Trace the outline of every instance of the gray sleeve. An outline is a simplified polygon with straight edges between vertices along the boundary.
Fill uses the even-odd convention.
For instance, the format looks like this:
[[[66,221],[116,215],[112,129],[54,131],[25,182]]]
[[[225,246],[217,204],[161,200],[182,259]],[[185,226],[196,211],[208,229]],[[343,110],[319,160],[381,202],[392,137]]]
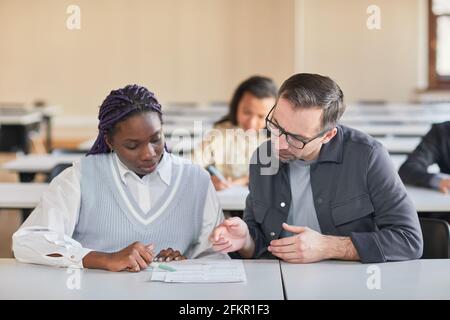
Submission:
[[[247,225],[251,236],[255,244],[255,250],[252,258],[257,258],[264,254],[267,250],[267,246],[264,239],[264,235],[261,229],[260,224],[256,221],[255,216],[255,210],[258,210],[253,205],[251,189],[250,190],[251,186],[249,185],[250,192],[246,199],[246,205],[243,218]]]
[[[253,258],[260,258],[264,253],[268,252],[267,249],[268,244],[261,225],[262,221],[261,217],[264,217],[266,212],[267,208],[254,201],[254,192],[259,187],[261,183],[260,167],[256,160],[252,160],[255,161],[249,165],[249,193],[246,199],[246,204],[243,216],[243,219],[246,223],[248,227],[250,235],[255,243],[255,249]],[[256,150],[251,159],[255,159],[257,152]]]
[[[423,246],[422,234],[416,210],[414,205],[408,195],[397,173],[388,153],[385,148],[380,146],[373,148],[368,160],[367,181],[367,186],[374,209],[374,220],[378,230],[374,232],[355,232],[351,234],[352,241],[363,263],[374,263],[378,262],[407,260],[420,258],[422,254]]]
[[[441,174],[436,174],[433,176],[432,177],[430,181],[430,186],[435,189],[439,189],[439,187],[441,180],[445,179],[449,179],[450,177],[450,175],[439,173]]]
[[[399,174],[404,183],[428,188],[432,186],[434,175],[427,171],[429,166],[437,162],[442,157],[441,154],[440,142],[441,136],[437,126],[433,125],[429,132],[425,135],[420,143],[412,153],[408,157],[399,169]]]

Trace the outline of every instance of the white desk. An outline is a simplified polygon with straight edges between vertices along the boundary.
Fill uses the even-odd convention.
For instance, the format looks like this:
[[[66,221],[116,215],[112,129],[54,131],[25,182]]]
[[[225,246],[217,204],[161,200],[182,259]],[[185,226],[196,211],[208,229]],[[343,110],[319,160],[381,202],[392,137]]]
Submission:
[[[393,163],[396,170],[398,171],[403,163],[405,162],[408,156],[406,155],[391,155],[390,157]]]
[[[81,276],[80,289],[69,290],[67,283],[76,273],[69,274],[67,269],[19,263],[12,259],[0,259],[0,299],[160,299],[183,300],[199,299],[206,300],[228,299],[233,300],[260,300],[264,299],[275,300],[284,300],[282,284],[278,260],[245,260],[244,264],[248,282],[243,283],[201,284],[184,284],[149,282],[151,272],[130,273],[126,272],[115,273],[99,270],[84,269],[79,271]]]
[[[42,194],[48,187],[48,183],[0,183],[0,209],[31,209],[36,207],[39,201]]]
[[[436,190],[429,189],[416,187],[407,185],[406,187],[408,195],[409,195],[415,205],[417,212],[450,212],[450,194],[445,195]]]
[[[174,136],[190,136],[188,135],[197,136],[202,136],[206,133],[213,127],[213,123],[198,121],[193,122],[185,123],[181,124],[183,125],[177,124],[163,124],[163,131],[166,137]]]
[[[350,126],[357,124],[362,124],[383,123],[387,124],[392,123],[408,124],[417,123],[428,124],[449,121],[450,117],[450,113],[444,114],[422,113],[416,114],[400,113],[370,114],[344,114],[341,120],[341,122]]]
[[[183,144],[176,148],[175,147],[176,151],[182,150],[185,151],[192,151],[192,147],[195,147],[201,140],[204,135],[213,127],[213,123],[205,121],[204,122],[200,121],[196,122],[192,121],[187,121],[182,123],[165,123],[163,126],[163,131],[169,145],[170,144],[182,140]],[[89,150],[95,142],[96,138],[94,137],[81,143],[77,147],[78,150]],[[187,141],[190,137],[192,142]],[[193,146],[188,148],[185,146]]]
[[[228,111],[228,107],[163,107],[163,120],[167,116],[187,115],[194,116],[214,117],[219,118],[225,115]]]
[[[35,111],[31,111],[21,108],[2,108],[0,110],[0,147],[2,152],[14,152],[19,150],[28,153],[31,146],[30,135],[38,128],[40,123],[45,120],[48,124],[50,120],[50,117],[44,117],[41,112]],[[48,141],[51,141],[49,136]]]
[[[387,150],[391,153],[400,153],[407,154],[412,153],[417,146],[420,142],[422,138],[416,137],[389,137],[385,138],[379,138],[375,139],[382,143]]]
[[[167,144],[171,151],[175,153],[181,152],[191,152],[199,145],[202,140],[200,136],[193,137],[185,135],[179,136],[174,136],[166,138]],[[90,150],[95,141],[96,137],[92,139],[80,143],[77,147],[78,150]]]
[[[390,122],[394,121],[403,122],[426,122],[431,123],[447,121],[450,119],[450,104],[436,104],[432,105],[418,104],[390,104],[386,105],[369,106],[355,105],[349,105],[342,118],[343,121],[351,122],[356,121],[386,121]]]
[[[38,107],[30,106],[10,106],[6,105],[0,107],[0,125],[21,126],[26,126],[36,124],[42,122],[46,123],[46,132],[47,138],[46,143],[49,150],[51,149],[52,139],[52,118],[61,111],[61,107],[54,105]]]
[[[220,119],[220,117],[208,115],[192,115],[187,114],[183,115],[164,115],[163,118],[164,124],[179,124],[192,123],[195,121],[202,121],[206,123],[212,123]]]
[[[351,127],[370,135],[375,136],[400,136],[398,135],[420,137],[426,134],[431,128],[431,124],[416,124],[412,125],[405,125],[401,126],[397,125],[355,125]]]
[[[418,212],[450,212],[450,195],[443,194],[436,190],[421,188],[410,186],[406,186],[407,192],[410,196]],[[245,210],[245,201],[248,194],[248,189],[241,187],[235,187],[218,192],[219,201],[223,210]]]
[[[48,184],[42,183],[0,183],[0,208],[31,209],[37,206],[42,195],[48,186]],[[410,186],[406,186],[407,191],[415,205],[417,212],[450,212],[450,195],[446,195],[434,190]],[[218,197],[222,210],[233,210],[240,211],[245,209],[245,201],[248,194],[248,188],[236,186],[232,188],[218,192]]]
[[[15,209],[31,209],[37,206],[43,193],[48,187],[49,183],[0,183],[0,209],[4,208]],[[245,199],[248,193],[248,189],[243,187],[235,187],[230,189],[218,192],[218,196],[221,207],[225,210],[243,210],[245,206]]]
[[[378,104],[369,105],[365,104],[360,104],[356,103],[354,104],[349,104],[346,110],[346,114],[354,114],[358,113],[363,114],[384,114],[388,113],[393,114],[414,114],[435,113],[433,112],[442,113],[450,113],[450,103],[422,104],[400,103]]]
[[[380,290],[375,289],[371,290],[367,287],[368,278],[374,276],[373,271],[367,271],[372,264],[363,264],[355,262],[348,262],[328,261],[311,264],[298,265],[281,262],[282,277],[287,300],[306,299],[450,299],[450,259],[443,260],[418,260],[402,262],[392,262],[375,265],[379,268],[380,282]]]
[[[16,159],[8,162],[3,165],[1,169],[23,173],[49,173],[53,167],[59,164],[64,163],[72,163],[75,161],[80,159],[85,154],[69,154],[65,155],[30,155],[19,157]]]
[[[245,201],[249,192],[248,187],[238,186],[234,186],[231,188],[227,189],[217,192],[220,204],[223,210],[230,210],[241,211],[245,209]]]
[[[407,155],[390,155],[390,157],[394,164],[396,170],[398,171],[403,163],[406,161],[407,157]],[[428,168],[428,172],[431,173],[439,173],[440,171],[440,170],[437,164],[433,164]]]
[[[28,125],[41,122],[42,118],[41,112],[35,111],[31,111],[10,109],[6,108],[7,109],[0,109],[0,125]]]

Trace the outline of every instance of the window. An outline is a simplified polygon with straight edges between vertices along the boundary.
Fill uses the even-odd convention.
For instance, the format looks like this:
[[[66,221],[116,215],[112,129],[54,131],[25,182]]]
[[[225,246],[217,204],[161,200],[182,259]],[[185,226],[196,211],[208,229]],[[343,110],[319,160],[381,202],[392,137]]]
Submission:
[[[450,0],[429,0],[429,83],[430,89],[450,89]]]

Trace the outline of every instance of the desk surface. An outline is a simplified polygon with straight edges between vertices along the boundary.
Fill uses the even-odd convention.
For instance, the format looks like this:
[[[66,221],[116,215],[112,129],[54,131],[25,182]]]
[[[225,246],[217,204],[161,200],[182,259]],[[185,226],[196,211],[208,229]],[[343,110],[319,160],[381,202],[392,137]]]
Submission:
[[[24,209],[36,207],[43,193],[49,185],[45,183],[0,183],[0,208],[9,208]],[[406,188],[418,212],[450,212],[450,195],[446,195],[434,190],[408,186]],[[245,210],[245,201],[248,194],[248,188],[238,186],[229,189],[217,192],[220,205],[223,210]]]
[[[381,264],[363,264],[355,262],[328,261],[312,264],[297,265],[281,262],[281,267],[286,299],[290,300],[303,299],[450,299],[450,259],[443,260],[418,260],[402,262],[392,262]],[[372,289],[375,275],[380,275],[380,289],[374,289],[370,290],[367,285],[368,280]],[[367,269],[376,265],[377,271]]]
[[[247,283],[199,284],[182,284],[149,282],[151,272],[131,273],[124,272],[116,273],[99,270],[75,270],[19,263],[13,259],[0,259],[0,299],[168,299],[179,300],[203,299],[207,300],[222,299],[248,299],[252,300],[261,299],[279,300],[284,298],[283,289],[288,300],[305,299],[450,299],[450,259],[442,260],[418,260],[402,262],[392,262],[381,264],[363,264],[356,262],[328,261],[301,265],[281,262],[281,273],[278,260],[245,260],[244,264],[247,276]],[[79,272],[79,289],[70,289],[73,285]],[[377,284],[375,277],[379,278],[379,289],[372,287]]]
[[[406,185],[407,192],[412,200],[418,212],[450,212],[450,194],[444,194],[436,190],[429,189],[417,187]]]
[[[14,160],[8,162],[3,165],[2,169],[6,170],[19,172],[26,173],[46,173],[50,172],[53,167],[59,164],[66,163],[72,163],[77,160],[81,158],[84,154],[78,154],[56,155],[28,155],[20,157]]]
[[[170,150],[175,153],[182,151],[185,152],[191,152],[201,143],[202,139],[198,136],[194,137],[184,135],[180,136],[166,137],[166,142]],[[82,151],[90,150],[92,146],[95,142],[95,138],[81,142],[77,147],[78,150],[84,150]]]
[[[393,163],[396,170],[398,171],[403,163],[406,161],[407,157],[408,156],[403,154],[395,155],[396,154],[392,155],[391,153],[390,157]],[[439,173],[440,171],[439,166],[435,163],[428,167],[428,172],[431,173]]]
[[[0,108],[0,125],[27,125],[41,122],[42,118],[42,113],[35,111],[30,112],[22,110],[7,109],[1,110]]]
[[[391,153],[398,153],[407,154],[412,153],[419,143],[420,143],[421,139],[420,137],[385,137],[383,138],[377,138],[378,141],[382,143],[387,150]]]
[[[204,300],[221,299],[241,300],[242,299],[257,300],[261,299],[280,300],[284,299],[282,284],[278,260],[245,260],[244,265],[248,281],[244,283],[200,284],[184,284],[149,282],[151,272],[130,273],[126,272],[115,273],[99,270],[74,270],[19,263],[13,259],[0,259],[0,299],[162,299],[183,300],[200,299]],[[80,290],[75,289],[70,290],[66,284],[75,276],[75,272],[80,272],[81,277],[80,284]]]
[[[431,124],[423,124],[401,125],[369,125],[359,124],[351,126],[351,127],[358,130],[370,135],[377,136],[411,136],[420,137],[426,134],[431,128]]]
[[[41,197],[41,196],[48,187],[48,183],[0,183],[0,208],[15,209],[31,209],[36,207]]]
[[[0,107],[0,125],[26,125],[40,122],[43,116],[46,117],[53,117],[61,111],[61,107],[54,105],[47,106],[40,107],[26,106],[6,106]]]
[[[0,183],[0,208],[17,209],[31,209],[36,207],[39,202],[42,195],[48,187],[49,183]],[[225,210],[243,210],[245,206],[245,199],[248,193],[247,189],[243,187],[238,187],[218,192],[218,196],[221,207]]]
[[[389,152],[392,153],[408,154],[412,152],[417,146],[420,142],[421,138],[419,137],[381,137],[376,139],[382,143]],[[198,136],[193,138],[185,136],[179,137],[172,137],[168,138],[168,144],[173,147],[173,151],[183,150],[184,151],[191,151],[198,146],[202,139]],[[90,139],[79,144],[78,147],[79,150],[89,150],[92,146],[96,139]]]
[[[220,204],[223,210],[232,210],[241,211],[245,209],[245,201],[249,192],[247,187],[239,186],[234,186],[231,188],[227,189],[217,192]]]
[[[407,191],[413,202],[418,212],[450,212],[450,194],[444,195],[438,191],[429,189],[410,186],[406,186]],[[245,201],[248,194],[248,189],[241,187],[234,187],[229,189],[218,192],[219,199],[222,209],[227,210],[245,210]]]
[[[382,123],[389,124],[396,123],[406,125],[415,123],[420,124],[436,123],[448,121],[450,118],[450,112],[444,114],[433,112],[435,113],[413,113],[388,113],[370,114],[362,113],[344,114],[341,120],[342,123],[351,126],[357,124],[363,124]]]
[[[348,105],[345,113],[353,113],[357,112],[362,113],[402,113],[400,112],[409,113],[421,113],[444,112],[450,112],[450,103],[421,104],[419,103],[399,103],[373,104],[353,103]]]

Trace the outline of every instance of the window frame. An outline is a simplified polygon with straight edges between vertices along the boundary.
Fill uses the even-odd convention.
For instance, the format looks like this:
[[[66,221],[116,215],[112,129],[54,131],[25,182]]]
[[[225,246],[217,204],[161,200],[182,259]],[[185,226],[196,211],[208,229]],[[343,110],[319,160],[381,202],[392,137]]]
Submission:
[[[429,31],[428,50],[429,80],[429,89],[450,89],[450,76],[445,75],[445,76],[438,74],[436,69],[437,59],[436,55],[437,41],[437,20],[440,15],[435,15],[432,9],[433,5],[433,0],[428,0],[428,17]]]

